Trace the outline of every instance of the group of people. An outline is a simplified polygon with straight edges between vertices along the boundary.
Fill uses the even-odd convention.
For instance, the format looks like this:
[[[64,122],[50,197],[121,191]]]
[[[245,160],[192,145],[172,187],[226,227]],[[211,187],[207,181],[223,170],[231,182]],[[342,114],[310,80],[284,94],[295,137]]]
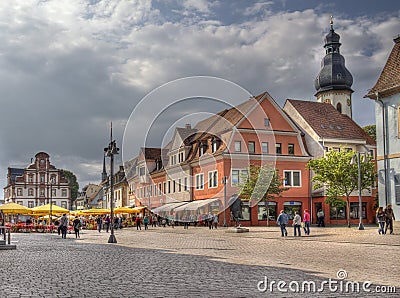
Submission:
[[[376,218],[379,225],[378,233],[383,235],[387,233],[388,227],[391,235],[392,233],[393,235],[393,222],[395,219],[394,212],[390,203],[384,210],[383,207],[378,207],[377,211],[376,212]]]
[[[309,211],[305,208],[303,215],[303,219],[297,210],[293,219],[294,234],[295,238],[296,236],[300,237],[301,235],[301,228],[303,228],[304,232],[306,235],[310,235],[310,215]],[[280,225],[281,237],[285,237],[288,236],[288,231],[287,233],[286,227],[289,221],[289,217],[288,214],[286,214],[284,210],[281,210],[276,221],[277,225]]]

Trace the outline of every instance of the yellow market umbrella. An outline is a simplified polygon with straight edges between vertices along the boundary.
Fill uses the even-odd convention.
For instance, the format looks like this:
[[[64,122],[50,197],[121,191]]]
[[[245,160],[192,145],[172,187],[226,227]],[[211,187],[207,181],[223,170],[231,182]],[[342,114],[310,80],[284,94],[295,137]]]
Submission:
[[[43,205],[35,207],[31,209],[35,215],[45,215],[50,214],[50,204],[45,204],[47,205]],[[66,209],[56,205],[52,205],[51,207],[52,211],[51,211],[53,216],[55,214],[60,214],[69,213],[70,211]]]
[[[76,216],[85,215],[85,213],[81,210],[76,210],[74,211],[70,211],[70,216]]]
[[[33,212],[29,208],[19,204],[11,202],[12,203],[7,203],[3,205],[0,205],[0,212],[2,212],[5,214],[30,214]]]
[[[141,207],[136,207],[132,209],[135,213],[139,213],[142,212],[143,209],[148,208],[144,206],[139,206]]]
[[[110,212],[110,210],[109,209],[97,208],[99,209],[95,208],[91,208],[93,209],[83,210],[81,211],[86,215],[98,215],[109,214]]]
[[[128,207],[118,207],[114,209],[114,213],[117,214],[125,213],[129,213],[129,214],[137,212],[132,208]]]

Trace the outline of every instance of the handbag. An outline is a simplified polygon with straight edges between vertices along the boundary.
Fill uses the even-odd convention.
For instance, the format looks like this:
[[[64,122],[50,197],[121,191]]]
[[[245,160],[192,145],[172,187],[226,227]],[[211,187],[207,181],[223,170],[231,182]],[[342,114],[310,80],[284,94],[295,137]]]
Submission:
[[[304,228],[305,227],[305,223],[303,222],[301,222],[301,228]]]

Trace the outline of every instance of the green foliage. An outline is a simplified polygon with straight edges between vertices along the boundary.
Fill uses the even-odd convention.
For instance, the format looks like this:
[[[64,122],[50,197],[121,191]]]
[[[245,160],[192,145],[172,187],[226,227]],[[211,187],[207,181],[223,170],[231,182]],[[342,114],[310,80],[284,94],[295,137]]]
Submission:
[[[244,200],[248,200],[252,202],[266,201],[272,199],[276,196],[280,194],[288,188],[283,187],[283,182],[277,170],[273,168],[268,165],[258,166],[250,163],[249,174],[245,179],[240,179],[245,182],[238,185],[240,192],[240,197]]]
[[[364,131],[376,141],[376,125],[369,125],[364,127],[363,126]]]
[[[71,185],[71,199],[74,200],[77,198],[79,189],[79,184],[76,177],[72,172],[67,170],[63,170],[63,175],[69,182],[70,187]]]
[[[317,189],[325,186],[326,190],[327,202],[333,206],[336,207],[344,206],[346,202],[341,197],[345,197],[347,202],[348,222],[350,226],[350,215],[349,217],[350,207],[349,196],[353,191],[358,190],[358,165],[357,161],[358,155],[356,152],[343,150],[337,151],[332,150],[327,153],[325,157],[309,161],[307,165],[307,168],[311,169],[314,173],[312,180],[315,184],[312,188]],[[360,155],[361,190],[372,188],[376,179],[375,167],[369,155]]]

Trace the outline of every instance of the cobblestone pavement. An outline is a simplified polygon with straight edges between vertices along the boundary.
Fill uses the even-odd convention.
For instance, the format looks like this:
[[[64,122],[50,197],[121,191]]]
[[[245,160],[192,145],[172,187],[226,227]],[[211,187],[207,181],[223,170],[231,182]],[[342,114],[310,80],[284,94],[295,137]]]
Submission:
[[[249,233],[226,233],[227,229],[210,230],[203,227],[189,227],[188,231],[180,227],[153,228],[137,231],[134,227],[116,231],[117,244],[107,244],[109,233],[83,230],[80,240],[69,234],[65,240],[56,234],[12,234],[12,240],[17,246],[17,250],[0,251],[0,297],[265,297],[269,296],[286,297],[302,296],[327,297],[397,297],[400,290],[400,271],[398,261],[400,250],[400,226],[396,225],[394,235],[378,235],[376,227],[367,227],[363,232],[353,228],[312,228],[311,236],[293,237],[292,227],[288,228],[289,236],[282,239],[277,227],[251,227]],[[331,287],[339,286],[338,290],[330,291],[326,283],[323,292],[313,293],[304,282],[314,282],[317,288],[331,278],[336,283]],[[361,287],[358,293],[345,293],[345,284],[349,281],[358,282]],[[376,286],[397,286],[396,293],[375,293]],[[303,283],[306,287],[306,293],[293,293],[297,283],[301,287]],[[362,291],[363,281],[370,281],[373,285],[367,286],[371,293]],[[288,292],[280,292],[275,284],[282,280],[286,282],[282,287]],[[348,278],[340,282],[336,273],[341,270]],[[262,291],[266,285],[265,278],[269,281],[266,291]],[[344,287],[340,290],[341,282]],[[273,288],[272,294],[269,287]]]

